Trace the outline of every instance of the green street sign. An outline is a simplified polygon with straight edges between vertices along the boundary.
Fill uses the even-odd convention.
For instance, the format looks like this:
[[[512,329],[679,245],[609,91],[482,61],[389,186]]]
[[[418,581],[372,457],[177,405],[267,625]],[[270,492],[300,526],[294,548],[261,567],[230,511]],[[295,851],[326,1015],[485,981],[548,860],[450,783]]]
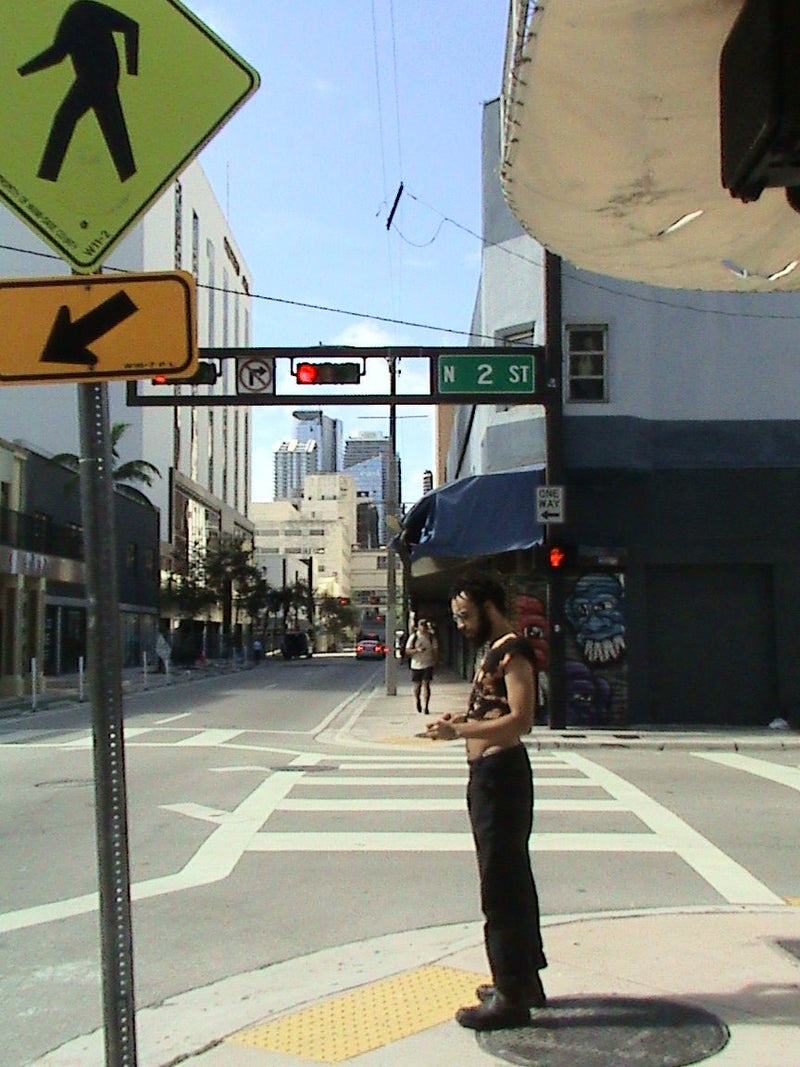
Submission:
[[[111,250],[242,103],[258,88],[259,75],[178,0],[113,0],[109,5],[91,0],[0,0],[0,198],[80,273],[96,272]]]
[[[533,354],[520,353],[497,355],[488,346],[485,355],[439,355],[438,360],[438,391],[442,394],[531,394],[536,392],[536,360]]]

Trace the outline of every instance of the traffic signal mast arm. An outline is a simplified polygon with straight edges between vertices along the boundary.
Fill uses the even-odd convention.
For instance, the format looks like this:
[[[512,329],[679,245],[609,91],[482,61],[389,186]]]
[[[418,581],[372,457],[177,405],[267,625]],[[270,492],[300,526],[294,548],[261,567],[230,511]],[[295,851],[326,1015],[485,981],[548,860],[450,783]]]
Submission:
[[[307,387],[314,386],[313,403],[355,406],[381,404],[393,406],[469,403],[540,404],[547,406],[555,401],[545,374],[545,350],[543,346],[418,347],[355,348],[350,346],[318,346],[314,348],[208,348],[199,350],[200,366],[196,376],[152,379],[156,385],[214,384],[201,367],[209,361],[235,360],[241,363],[257,363],[273,388],[235,393],[209,390],[207,394],[176,392],[165,393],[139,392],[134,381],[128,384],[127,399],[128,406],[172,406],[283,405],[312,402]],[[386,374],[386,392],[339,390],[339,386],[357,386],[373,367],[395,368],[399,374],[405,359],[413,369],[414,362],[425,361],[429,386],[395,392],[390,389],[391,371]],[[279,376],[277,371],[288,362],[295,390],[286,392],[287,375]],[[414,374],[407,381],[416,383],[420,375]]]

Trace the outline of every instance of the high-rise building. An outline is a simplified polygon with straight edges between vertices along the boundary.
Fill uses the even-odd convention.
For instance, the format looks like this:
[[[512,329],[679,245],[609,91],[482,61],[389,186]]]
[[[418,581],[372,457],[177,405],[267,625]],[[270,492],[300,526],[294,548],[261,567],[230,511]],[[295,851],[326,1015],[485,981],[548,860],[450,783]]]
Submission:
[[[357,526],[356,543],[360,549],[375,549],[379,547],[379,514],[376,505],[372,502],[369,492],[361,489],[357,494],[356,512],[357,516]]]
[[[321,410],[297,410],[292,413],[297,424],[296,439],[303,443],[313,439],[317,447],[317,471],[321,473],[334,473],[342,470],[343,464],[344,438],[342,421],[325,415]]]
[[[316,473],[318,469],[317,443],[313,440],[304,441],[291,440],[280,443],[276,448],[274,454],[274,500],[297,500],[301,495],[308,475]]]
[[[383,434],[372,432],[361,432],[348,437],[345,443],[344,458],[344,470],[355,479],[357,492],[367,495],[378,511],[378,536],[380,544],[385,545],[387,541],[386,515],[390,495],[391,445],[389,438]],[[395,458],[395,501],[402,500],[400,485],[401,477],[399,458]]]

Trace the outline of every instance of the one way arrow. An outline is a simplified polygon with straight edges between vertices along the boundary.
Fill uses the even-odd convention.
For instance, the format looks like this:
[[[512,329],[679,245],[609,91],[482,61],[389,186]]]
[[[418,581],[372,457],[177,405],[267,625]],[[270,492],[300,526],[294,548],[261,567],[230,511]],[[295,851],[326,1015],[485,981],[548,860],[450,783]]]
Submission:
[[[42,362],[78,365],[94,367],[99,359],[87,346],[112,331],[139,309],[125,292],[120,292],[73,323],[69,306],[61,306],[40,360]]]

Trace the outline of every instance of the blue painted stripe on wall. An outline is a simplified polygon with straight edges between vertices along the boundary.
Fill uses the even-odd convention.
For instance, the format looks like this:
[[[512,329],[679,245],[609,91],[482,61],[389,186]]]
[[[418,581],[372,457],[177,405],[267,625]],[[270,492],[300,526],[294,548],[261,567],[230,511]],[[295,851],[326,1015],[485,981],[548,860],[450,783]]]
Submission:
[[[800,467],[800,421],[653,421],[627,417],[566,417],[564,421],[564,461],[567,468],[628,468],[643,469],[708,468],[785,468]]]

